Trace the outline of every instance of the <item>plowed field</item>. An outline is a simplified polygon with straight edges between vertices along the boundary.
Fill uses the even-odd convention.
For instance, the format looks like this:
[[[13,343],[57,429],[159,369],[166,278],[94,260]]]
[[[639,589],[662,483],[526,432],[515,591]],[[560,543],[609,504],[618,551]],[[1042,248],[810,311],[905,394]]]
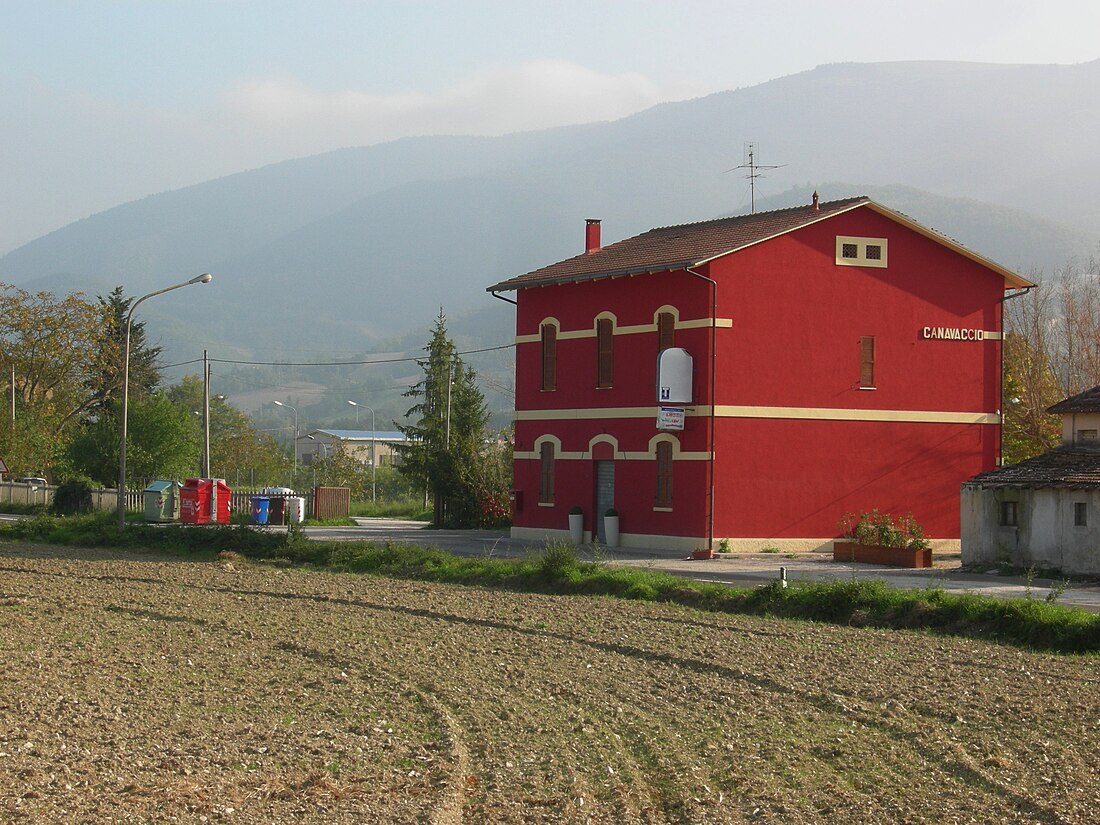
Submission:
[[[609,599],[547,597],[247,565],[239,561],[200,562],[109,552],[0,545],[0,821],[40,823],[110,822],[367,823],[694,823],[1095,822],[1100,805],[1100,663],[927,635],[727,616]]]

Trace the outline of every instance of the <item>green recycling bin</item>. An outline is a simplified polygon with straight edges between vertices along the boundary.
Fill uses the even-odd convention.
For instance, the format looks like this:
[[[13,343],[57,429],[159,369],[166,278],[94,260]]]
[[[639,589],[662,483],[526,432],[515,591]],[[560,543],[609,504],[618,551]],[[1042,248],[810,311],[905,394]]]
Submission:
[[[144,511],[145,521],[155,523],[166,523],[178,521],[180,517],[180,492],[181,486],[179,482],[158,480],[150,483],[143,492]]]

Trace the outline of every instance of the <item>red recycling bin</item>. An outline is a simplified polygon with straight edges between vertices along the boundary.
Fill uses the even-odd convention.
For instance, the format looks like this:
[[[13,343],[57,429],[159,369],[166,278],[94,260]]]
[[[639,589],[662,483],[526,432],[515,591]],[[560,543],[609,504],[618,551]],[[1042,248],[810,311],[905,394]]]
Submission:
[[[230,517],[231,490],[223,479],[187,479],[184,483],[181,492],[180,521],[186,524],[208,524],[212,523],[229,524]]]

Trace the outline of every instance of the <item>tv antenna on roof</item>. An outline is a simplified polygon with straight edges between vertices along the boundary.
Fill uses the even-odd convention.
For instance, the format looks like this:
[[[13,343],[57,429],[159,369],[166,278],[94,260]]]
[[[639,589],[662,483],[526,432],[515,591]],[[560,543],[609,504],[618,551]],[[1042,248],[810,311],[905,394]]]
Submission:
[[[759,147],[757,142],[753,141],[744,143],[744,162],[738,166],[725,171],[730,172],[740,169],[748,169],[749,171],[746,177],[750,182],[750,207],[751,213],[755,214],[755,182],[758,177],[762,177],[762,170],[770,170],[781,168],[786,165],[762,165],[758,163]]]

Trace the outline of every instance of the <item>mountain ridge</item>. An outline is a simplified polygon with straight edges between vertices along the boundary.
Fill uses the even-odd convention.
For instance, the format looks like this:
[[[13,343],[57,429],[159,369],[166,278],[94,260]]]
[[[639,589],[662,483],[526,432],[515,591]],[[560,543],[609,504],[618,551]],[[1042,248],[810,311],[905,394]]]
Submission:
[[[215,274],[214,284],[174,300],[143,305],[143,318],[167,331],[165,346],[181,360],[211,346],[243,353],[330,346],[362,350],[428,326],[441,304],[456,318],[481,307],[484,286],[580,252],[584,217],[602,217],[605,239],[628,237],[654,227],[737,213],[749,205],[745,180],[727,173],[740,162],[730,136],[757,141],[766,164],[783,165],[758,182],[757,203],[791,205],[817,187],[825,200],[863,193],[942,231],[983,255],[1018,270],[1050,269],[1093,248],[1100,233],[1100,210],[1089,192],[1092,181],[1100,184],[1100,164],[1089,139],[1100,127],[1100,60],[1064,67],[894,60],[876,64],[836,63],[744,88],[657,106],[618,120],[487,137],[426,136],[342,149],[263,166],[123,204],[63,227],[0,257],[0,280],[29,288],[47,283],[56,292],[86,287],[107,291],[120,282],[134,296],[207,270]],[[828,181],[864,180],[861,186]]]

